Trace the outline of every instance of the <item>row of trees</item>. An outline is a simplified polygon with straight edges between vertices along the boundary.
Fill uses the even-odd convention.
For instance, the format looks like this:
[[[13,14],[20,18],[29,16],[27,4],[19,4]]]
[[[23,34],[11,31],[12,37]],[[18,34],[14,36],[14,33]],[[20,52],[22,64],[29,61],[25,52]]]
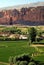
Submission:
[[[8,33],[7,32],[14,34],[17,34],[15,33],[20,34],[21,34],[21,30],[16,27],[12,27],[8,28],[5,28],[1,31],[4,32]]]
[[[16,27],[11,27],[9,28],[5,28],[1,31],[5,33],[7,33],[11,34],[9,33],[16,34],[22,35],[20,34],[25,35],[28,37],[29,43],[31,43],[35,41],[37,41],[36,36],[40,36],[39,37],[43,35],[41,34],[43,33],[44,33],[43,31],[42,33],[40,31],[38,35],[38,32],[34,27],[28,28],[27,27],[28,31],[24,32],[21,31],[21,29],[19,29]],[[38,39],[38,41],[39,41],[39,40]]]

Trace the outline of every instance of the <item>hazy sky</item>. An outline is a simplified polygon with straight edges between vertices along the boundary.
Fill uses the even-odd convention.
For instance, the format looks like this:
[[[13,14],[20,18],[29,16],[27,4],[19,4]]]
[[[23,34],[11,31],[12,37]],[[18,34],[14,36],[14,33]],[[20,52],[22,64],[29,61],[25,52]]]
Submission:
[[[0,0],[0,8],[5,7],[17,5],[30,3],[37,2],[42,2],[40,1],[44,2],[44,0]]]

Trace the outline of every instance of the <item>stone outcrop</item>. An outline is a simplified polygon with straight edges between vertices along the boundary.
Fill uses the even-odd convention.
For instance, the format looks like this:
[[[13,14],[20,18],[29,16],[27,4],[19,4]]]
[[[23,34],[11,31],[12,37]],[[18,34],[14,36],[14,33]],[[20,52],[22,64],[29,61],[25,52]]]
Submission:
[[[22,8],[19,10],[15,9],[9,10],[4,10],[0,11],[0,24],[12,24],[17,23],[17,22],[22,20],[27,22],[24,23],[28,22],[26,21],[30,22],[40,22],[38,23],[43,22],[44,24],[44,6],[37,6],[39,7],[34,7]]]

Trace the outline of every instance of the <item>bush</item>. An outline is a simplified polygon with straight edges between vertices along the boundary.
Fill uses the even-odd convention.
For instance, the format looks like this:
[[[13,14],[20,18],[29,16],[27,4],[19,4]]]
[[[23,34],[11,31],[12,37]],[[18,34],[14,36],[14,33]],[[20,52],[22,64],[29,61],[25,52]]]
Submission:
[[[10,65],[13,64],[14,64],[14,57],[13,56],[11,57],[10,55],[9,61]]]
[[[37,38],[37,42],[39,42],[44,39],[41,38]]]
[[[14,63],[17,65],[28,65],[29,62],[33,62],[35,61],[31,58],[32,57],[28,55],[30,54],[23,54],[19,56],[16,56],[14,59]]]
[[[16,65],[19,65],[20,63],[20,61],[18,61],[17,60]]]
[[[37,65],[33,62],[31,62],[27,65]]]
[[[14,59],[14,63],[18,62],[19,60],[18,61],[18,56],[15,56]]]
[[[29,63],[26,61],[21,61],[19,65],[27,65]]]
[[[5,37],[7,38],[2,37],[1,39],[0,37],[0,41],[11,41],[20,40],[17,38],[9,38]]]
[[[32,60],[32,59],[28,54],[24,54],[19,56],[18,56],[14,58],[14,60],[15,62],[20,61],[27,61],[28,62]]]

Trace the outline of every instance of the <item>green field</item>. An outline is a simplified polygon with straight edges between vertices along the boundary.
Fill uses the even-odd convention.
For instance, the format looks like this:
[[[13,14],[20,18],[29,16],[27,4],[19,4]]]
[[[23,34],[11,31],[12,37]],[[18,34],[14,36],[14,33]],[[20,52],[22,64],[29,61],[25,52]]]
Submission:
[[[0,65],[6,65],[8,64],[0,63]]]
[[[38,56],[34,57],[35,60],[44,62],[44,47],[40,46],[41,47],[37,47],[39,51],[40,52]]]
[[[18,42],[14,41],[8,41],[10,42],[6,41],[2,41],[4,42],[0,42],[0,61],[7,62],[8,62],[8,60],[10,56],[14,56],[19,55],[25,53],[30,53],[31,55],[31,53],[36,51],[35,48],[32,47],[32,48],[28,46],[28,45],[27,41],[16,41]]]
[[[24,41],[22,40],[22,41],[0,41],[0,62],[8,62],[8,60],[10,56],[15,56],[26,53],[26,54],[29,53],[31,55],[33,53],[38,51],[34,47],[31,47],[29,46],[28,41],[25,41],[25,40]],[[39,58],[41,58],[42,57],[43,59],[40,59],[44,61],[43,59],[44,59],[43,57],[44,57],[44,55],[42,53],[40,57],[34,57],[35,59],[40,60]],[[44,50],[44,47],[43,47],[43,50]],[[41,48],[42,49],[42,48]]]

